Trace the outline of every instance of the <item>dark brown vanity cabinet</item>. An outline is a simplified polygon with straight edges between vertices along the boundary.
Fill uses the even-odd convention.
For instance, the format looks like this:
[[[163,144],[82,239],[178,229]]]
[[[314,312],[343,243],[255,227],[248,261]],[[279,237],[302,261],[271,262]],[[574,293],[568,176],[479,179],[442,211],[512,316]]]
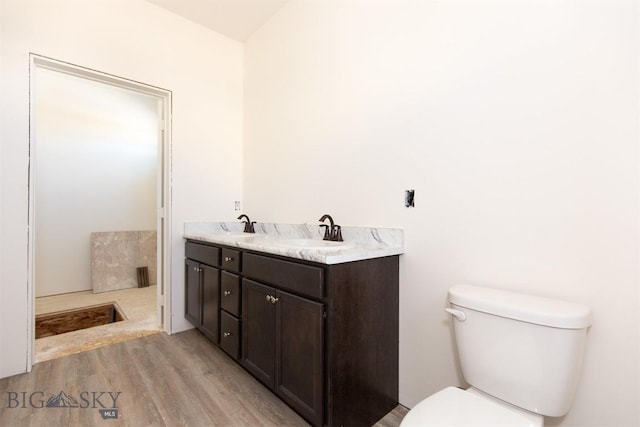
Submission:
[[[219,264],[212,266],[219,268],[219,301],[220,347],[313,425],[346,426],[371,426],[398,404],[398,297],[398,255],[329,265],[206,243],[187,241],[187,276],[186,317],[196,325],[204,320],[204,298],[197,299],[197,281],[189,268],[203,268],[201,259],[193,251],[206,245],[219,256]]]
[[[301,297],[247,279],[243,281],[243,329],[242,362],[243,366],[299,413],[314,425],[322,425],[324,365],[324,304]]]
[[[187,245],[187,252],[185,282],[185,298],[186,302],[185,317],[197,328],[212,341],[218,343],[219,338],[220,274],[218,269],[213,266],[218,265],[218,249],[193,243]]]

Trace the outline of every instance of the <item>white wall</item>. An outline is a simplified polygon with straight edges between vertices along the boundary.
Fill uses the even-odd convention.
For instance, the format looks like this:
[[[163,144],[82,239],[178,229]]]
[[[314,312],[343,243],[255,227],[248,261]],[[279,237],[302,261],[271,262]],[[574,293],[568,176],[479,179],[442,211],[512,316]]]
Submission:
[[[36,297],[88,290],[92,289],[90,246],[92,232],[111,231],[156,230],[156,213],[158,157],[158,128],[157,99],[151,96],[42,68],[35,68],[35,134],[33,139],[35,176],[35,275]]]
[[[461,283],[492,286],[585,303],[593,308],[595,320],[589,334],[583,378],[571,412],[563,419],[548,420],[549,426],[640,426],[638,403],[640,395],[640,297],[639,293],[638,18],[637,2],[556,2],[291,1],[245,44],[244,210],[256,221],[315,222],[323,212],[332,214],[339,224],[405,227],[406,254],[401,257],[400,318],[400,402],[410,406],[444,386],[459,383],[448,317],[444,314],[448,287]],[[416,208],[403,208],[403,190],[416,189]]]
[[[35,53],[167,89],[172,90],[172,154],[173,176],[172,180],[171,267],[173,315],[170,328],[177,331],[192,327],[183,317],[184,246],[182,236],[183,222],[233,218],[233,200],[240,200],[242,184],[242,94],[243,48],[241,44],[187,21],[142,0],[77,2],[72,0],[3,0],[0,5],[0,237],[0,378],[26,370],[27,327],[27,188],[29,141],[29,52]]]

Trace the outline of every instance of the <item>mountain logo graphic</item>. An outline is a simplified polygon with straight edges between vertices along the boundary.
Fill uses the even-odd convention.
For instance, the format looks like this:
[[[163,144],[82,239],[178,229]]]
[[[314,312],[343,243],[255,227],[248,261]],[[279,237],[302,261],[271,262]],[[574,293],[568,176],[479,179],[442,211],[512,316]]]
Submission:
[[[47,401],[46,406],[47,408],[62,407],[78,407],[80,406],[76,399],[62,391],[61,391],[56,395],[52,395]]]

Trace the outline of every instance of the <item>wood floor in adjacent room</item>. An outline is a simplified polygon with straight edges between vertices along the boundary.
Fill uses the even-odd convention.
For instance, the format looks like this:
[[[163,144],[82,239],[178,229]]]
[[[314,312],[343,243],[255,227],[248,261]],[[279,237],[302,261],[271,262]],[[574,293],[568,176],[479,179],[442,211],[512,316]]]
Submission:
[[[238,426],[307,426],[306,422],[268,390],[195,330],[169,336],[160,333],[36,364],[31,373],[0,379],[0,426]],[[400,405],[375,425],[379,427],[397,426],[408,410]],[[53,405],[67,405],[67,407],[45,407],[49,401]]]

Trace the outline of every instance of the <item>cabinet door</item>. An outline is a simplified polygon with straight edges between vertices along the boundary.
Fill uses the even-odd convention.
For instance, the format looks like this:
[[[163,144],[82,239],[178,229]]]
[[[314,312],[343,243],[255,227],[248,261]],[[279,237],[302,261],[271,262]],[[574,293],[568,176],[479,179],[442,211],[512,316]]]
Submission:
[[[200,266],[202,278],[202,320],[201,331],[211,340],[215,343],[219,343],[219,319],[220,297],[220,274],[218,269],[202,264]]]
[[[324,305],[316,302],[277,290],[276,315],[276,353],[275,392],[285,401],[314,425],[322,425],[322,419],[324,364]]]
[[[275,289],[245,279],[242,283],[242,298],[243,302],[242,313],[243,326],[242,337],[242,363],[245,368],[266,385],[273,390],[274,385],[275,361],[274,357],[275,347]]]
[[[186,259],[185,266],[186,270],[185,275],[185,317],[196,327],[200,327],[202,319],[201,302],[200,271],[199,263],[189,259]]]

